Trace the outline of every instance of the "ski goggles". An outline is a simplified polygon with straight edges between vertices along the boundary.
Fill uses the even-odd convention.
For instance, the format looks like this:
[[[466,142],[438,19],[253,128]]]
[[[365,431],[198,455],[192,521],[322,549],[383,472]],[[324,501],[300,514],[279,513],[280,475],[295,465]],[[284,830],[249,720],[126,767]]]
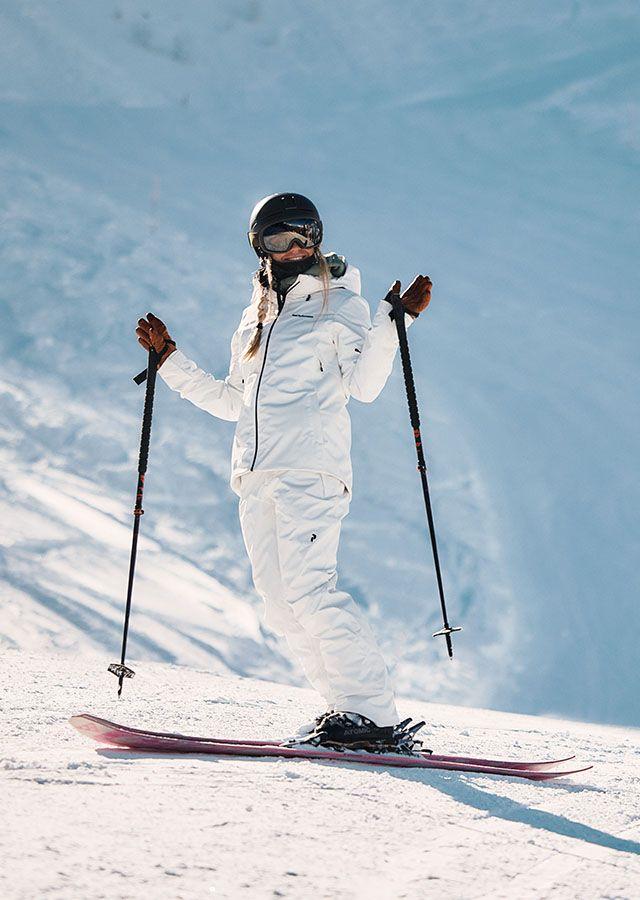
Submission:
[[[296,244],[305,249],[317,247],[322,242],[322,224],[315,219],[301,218],[284,221],[267,226],[258,232],[249,232],[249,240],[254,249],[257,247],[265,253],[280,253],[287,252]]]

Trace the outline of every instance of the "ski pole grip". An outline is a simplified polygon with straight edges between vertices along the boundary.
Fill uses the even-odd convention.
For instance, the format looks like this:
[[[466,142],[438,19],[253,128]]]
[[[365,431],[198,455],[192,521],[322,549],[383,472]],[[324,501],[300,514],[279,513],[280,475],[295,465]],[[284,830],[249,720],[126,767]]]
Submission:
[[[406,390],[411,424],[414,429],[420,428],[420,420],[414,379],[408,345],[404,315],[404,308],[399,293],[390,293],[391,302],[393,307],[391,317],[395,322],[398,334],[401,358]]]
[[[149,357],[148,366],[146,372],[146,389],[143,416],[141,440],[139,457],[138,474],[144,475],[147,469],[150,439],[154,396],[157,370],[158,366],[158,355],[152,347],[149,351]]]

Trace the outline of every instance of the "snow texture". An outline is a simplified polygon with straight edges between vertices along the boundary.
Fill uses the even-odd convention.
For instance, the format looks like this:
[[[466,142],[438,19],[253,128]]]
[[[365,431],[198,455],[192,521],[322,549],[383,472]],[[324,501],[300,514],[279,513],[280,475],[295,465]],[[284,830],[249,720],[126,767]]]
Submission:
[[[326,223],[326,248],[346,254],[364,273],[364,294],[373,306],[394,279],[427,270],[435,282],[433,305],[410,332],[451,619],[464,627],[453,666],[429,635],[439,626],[437,596],[399,364],[376,404],[353,405],[355,496],[341,547],[341,583],[365,606],[405,696],[633,725],[638,723],[639,566],[637,237],[638,9],[624,0],[524,3],[355,0],[348,4],[302,4],[287,0],[51,2],[28,0],[0,8],[0,207],[2,211],[0,430],[1,647],[118,656],[142,396],[130,379],[145,362],[133,338],[134,321],[149,309],[164,318],[184,351],[219,376],[225,375],[231,335],[247,299],[254,258],[243,235],[255,199],[278,189],[297,189],[316,198]],[[263,629],[228,480],[232,425],[207,416],[158,387],[130,650],[141,658],[297,683],[301,676],[281,643]]]
[[[312,692],[269,682],[135,660],[137,676],[125,684],[123,700],[116,700],[117,680],[106,673],[102,657],[67,657],[8,651],[1,662],[2,706],[5,712],[0,767],[0,787],[6,819],[0,834],[0,895],[8,900],[45,896],[95,898],[336,898],[519,898],[636,898],[640,881],[640,819],[637,800],[640,783],[640,734],[639,730],[405,701],[400,713],[426,718],[428,745],[441,751],[532,759],[575,753],[595,769],[556,782],[534,783],[511,778],[301,761],[162,755],[102,748],[67,725],[70,714],[86,711],[136,726],[239,738],[274,738],[289,733],[317,709]]]

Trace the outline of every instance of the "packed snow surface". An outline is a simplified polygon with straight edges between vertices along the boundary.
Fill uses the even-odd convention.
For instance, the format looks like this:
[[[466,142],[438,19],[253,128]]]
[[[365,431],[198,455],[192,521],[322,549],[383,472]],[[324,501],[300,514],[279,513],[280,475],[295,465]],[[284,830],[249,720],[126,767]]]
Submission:
[[[0,782],[4,823],[0,831],[0,895],[6,900],[40,897],[125,898],[379,898],[575,898],[637,898],[640,881],[640,730],[402,700],[400,713],[427,719],[427,744],[438,751],[532,759],[576,753],[580,761],[595,765],[591,771],[554,782],[536,783],[494,776],[392,769],[303,761],[162,755],[104,748],[69,727],[68,716],[84,711],[135,726],[201,735],[266,739],[287,735],[318,711],[317,698],[308,691],[284,685],[165,664],[135,662],[136,678],[125,683],[123,700],[116,700],[117,680],[106,673],[103,658],[29,654],[9,650],[0,663],[3,718]]]
[[[354,403],[354,498],[341,549],[340,581],[368,611],[402,692],[417,698],[638,725],[640,623],[638,545],[640,427],[637,283],[638,5],[630,0],[452,3],[376,0],[314,4],[275,0],[143,0],[27,0],[0,7],[0,210],[2,215],[0,429],[0,644],[29,651],[119,652],[142,394],[130,379],[145,363],[132,335],[136,319],[150,310],[165,319],[180,347],[219,377],[226,375],[230,339],[249,294],[255,259],[245,240],[246,219],[256,199],[277,190],[300,190],[316,199],[326,224],[326,243],[362,269],[364,294],[373,307],[393,280],[426,271],[434,280],[434,303],[409,332],[451,621],[464,626],[453,667],[429,634],[439,626],[438,602],[399,364],[380,398],[371,407]],[[281,643],[264,631],[239,528],[236,499],[227,486],[233,425],[204,415],[158,385],[130,650],[140,658],[294,682],[301,677]]]

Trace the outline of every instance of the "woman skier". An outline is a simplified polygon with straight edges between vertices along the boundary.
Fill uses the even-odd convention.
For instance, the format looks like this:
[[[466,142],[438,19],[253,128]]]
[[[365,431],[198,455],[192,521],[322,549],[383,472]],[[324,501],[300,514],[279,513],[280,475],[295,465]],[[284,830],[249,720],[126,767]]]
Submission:
[[[328,746],[411,752],[416,726],[400,723],[386,665],[368,623],[350,594],[337,588],[337,555],[341,524],[349,509],[352,485],[350,418],[346,407],[350,397],[370,403],[379,395],[390,374],[398,345],[396,325],[392,319],[390,295],[401,291],[397,280],[371,320],[369,305],[360,295],[360,272],[339,255],[321,253],[323,227],[317,209],[306,196],[285,192],[261,199],[251,214],[248,238],[260,261],[253,279],[253,295],[232,338],[229,373],[222,381],[205,372],[178,350],[163,322],[152,314],[138,321],[136,333],[141,346],[159,352],[159,373],[170,388],[214,416],[237,422],[233,445],[230,485],[239,498],[240,523],[256,590],[265,602],[265,623],[278,634],[283,634],[309,680],[326,702],[328,711],[298,733],[297,740]],[[420,274],[401,297],[407,327],[430,302],[431,280]]]

